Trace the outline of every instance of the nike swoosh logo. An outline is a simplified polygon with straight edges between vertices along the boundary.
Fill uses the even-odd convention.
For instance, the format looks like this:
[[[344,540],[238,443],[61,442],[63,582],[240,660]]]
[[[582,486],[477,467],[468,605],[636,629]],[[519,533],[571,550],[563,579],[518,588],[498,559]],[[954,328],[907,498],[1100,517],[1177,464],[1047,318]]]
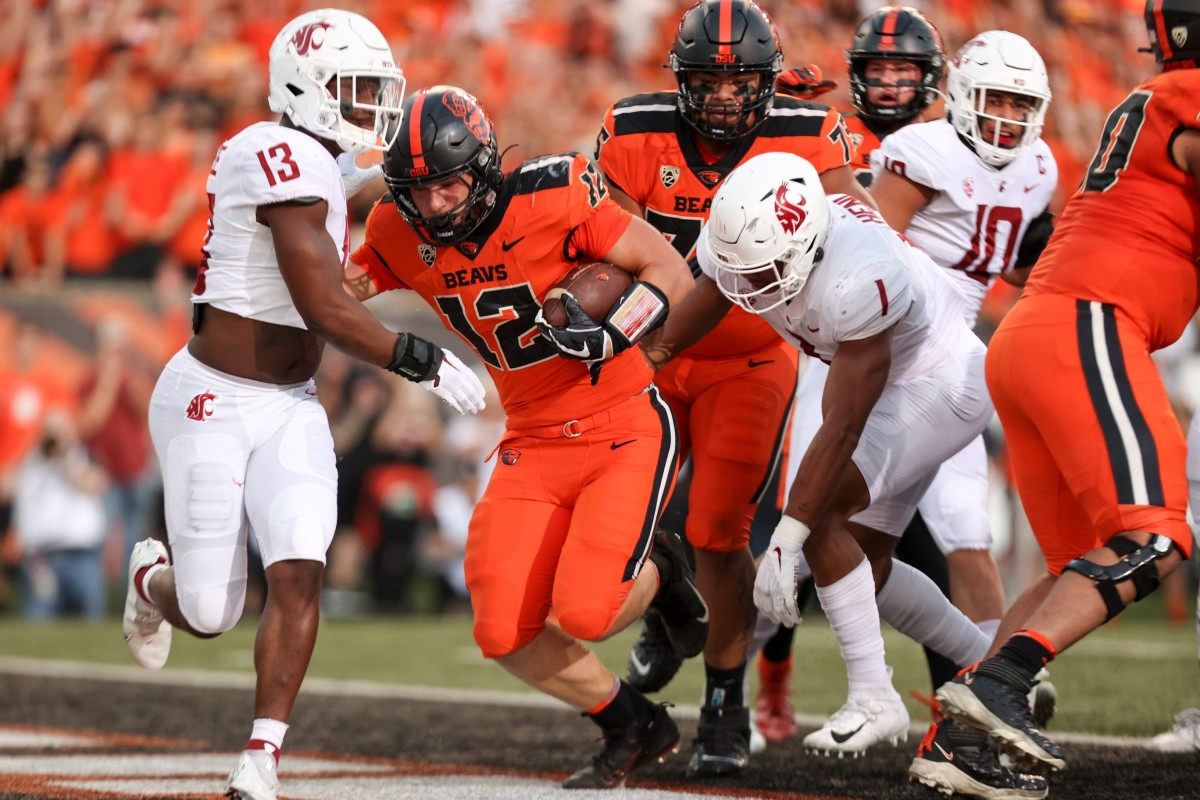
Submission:
[[[947,751],[938,743],[934,740],[933,744],[942,755],[947,761],[954,761],[954,754]]]
[[[758,361],[753,360],[755,359],[748,359],[748,367],[753,368],[767,364],[773,363],[773,359],[769,359]]]
[[[840,734],[835,732],[831,732],[831,736],[834,741],[840,744],[844,743],[861,731],[865,724],[865,722],[854,730],[844,734]]]
[[[638,441],[635,439],[622,442],[618,443],[614,442],[610,444],[610,449],[615,450]]]
[[[780,569],[782,568],[781,549],[780,547],[776,547],[773,551],[777,558],[778,565]]]
[[[527,238],[523,236],[511,242],[502,242],[502,249],[504,252],[508,252],[525,238]]]
[[[973,683],[974,677],[974,672],[968,672],[964,677],[964,684],[969,686]]]
[[[643,663],[637,656],[636,652],[631,652],[630,657],[631,665],[636,673],[644,677],[647,675],[651,668],[651,665]]]
[[[1025,193],[1029,193],[1037,188],[1038,188],[1036,184],[1031,186],[1025,186],[1024,189]]]
[[[818,327],[814,327],[806,325],[806,327],[810,332],[815,333],[819,332],[820,329],[818,325]]]

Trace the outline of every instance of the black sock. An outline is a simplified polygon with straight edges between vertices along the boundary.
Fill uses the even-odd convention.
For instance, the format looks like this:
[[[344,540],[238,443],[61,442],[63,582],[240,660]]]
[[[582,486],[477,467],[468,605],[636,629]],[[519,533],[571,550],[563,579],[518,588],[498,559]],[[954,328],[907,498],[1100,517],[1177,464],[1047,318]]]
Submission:
[[[781,663],[791,657],[794,637],[794,628],[780,625],[764,645],[761,654],[768,662]]]
[[[588,715],[597,725],[606,730],[628,728],[633,726],[644,727],[653,720],[654,704],[640,692],[623,681],[619,681],[619,688],[616,695],[606,706],[596,713]]]
[[[1039,638],[1019,632],[1011,637],[994,657],[984,661],[976,671],[979,675],[986,675],[1003,681],[1026,693],[1032,688],[1034,677],[1055,655]]]
[[[706,679],[705,698],[705,705],[713,707],[736,707],[745,705],[743,690],[745,677],[746,665],[744,661],[741,665],[732,669],[723,670],[705,664]]]

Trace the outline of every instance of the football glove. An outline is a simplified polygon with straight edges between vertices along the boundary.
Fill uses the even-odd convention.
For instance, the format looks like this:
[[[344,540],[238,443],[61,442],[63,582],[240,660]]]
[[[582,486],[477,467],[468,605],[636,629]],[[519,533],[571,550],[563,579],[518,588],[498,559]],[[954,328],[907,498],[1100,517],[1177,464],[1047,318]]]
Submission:
[[[597,383],[603,361],[619,352],[617,343],[604,325],[597,322],[588,315],[570,293],[563,293],[562,302],[568,316],[568,324],[564,327],[549,326],[540,308],[535,318],[535,323],[543,335],[547,337],[563,357],[584,361],[588,366],[592,386]]]
[[[754,602],[761,613],[773,622],[792,628],[802,620],[797,601],[797,572],[802,556],[802,545],[811,532],[807,524],[786,515],[781,518],[772,536],[767,549],[758,568],[754,586]]]
[[[824,79],[822,71],[818,65],[810,64],[805,66],[793,68],[778,75],[776,79],[776,91],[781,94],[804,100],[810,100],[837,88],[838,84],[834,81]]]
[[[380,165],[375,165],[362,170],[357,166],[355,153],[346,152],[338,156],[336,160],[344,182],[347,199],[354,197],[364,186],[375,178],[382,176],[382,169]]]
[[[445,402],[460,414],[474,414],[485,409],[485,389],[478,376],[450,351],[443,348],[441,364],[434,379],[420,382],[419,385]]]

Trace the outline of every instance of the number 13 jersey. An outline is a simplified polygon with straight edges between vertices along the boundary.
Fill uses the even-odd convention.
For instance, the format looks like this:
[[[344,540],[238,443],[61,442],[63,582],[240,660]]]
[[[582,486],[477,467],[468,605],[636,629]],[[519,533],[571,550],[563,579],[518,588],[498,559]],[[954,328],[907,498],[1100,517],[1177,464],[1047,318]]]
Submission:
[[[295,307],[281,273],[270,228],[256,220],[259,206],[310,198],[327,202],[326,227],[344,267],[349,253],[347,206],[344,184],[335,159],[319,141],[307,133],[268,122],[253,124],[224,143],[217,153],[207,184],[210,209],[209,229],[202,248],[202,257],[192,302],[208,304],[242,317],[304,329],[306,325]]]

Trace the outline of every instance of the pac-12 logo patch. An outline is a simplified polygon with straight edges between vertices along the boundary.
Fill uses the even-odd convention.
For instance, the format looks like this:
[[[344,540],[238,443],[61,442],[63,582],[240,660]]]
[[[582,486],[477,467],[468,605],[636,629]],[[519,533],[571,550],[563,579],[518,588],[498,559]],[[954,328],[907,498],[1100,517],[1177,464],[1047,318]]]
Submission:
[[[436,248],[430,244],[418,244],[418,254],[427,267],[432,267],[436,258]]]
[[[678,181],[680,174],[680,167],[669,165],[664,165],[660,167],[660,180],[663,186],[669,189]]]

